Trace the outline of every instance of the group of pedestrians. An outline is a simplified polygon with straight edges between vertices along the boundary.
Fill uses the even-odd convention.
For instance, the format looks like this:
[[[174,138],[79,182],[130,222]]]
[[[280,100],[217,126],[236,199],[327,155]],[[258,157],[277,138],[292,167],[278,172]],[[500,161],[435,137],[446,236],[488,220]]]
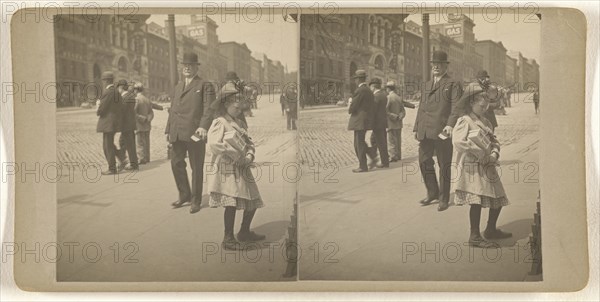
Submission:
[[[174,88],[168,119],[165,131],[166,139],[171,146],[171,167],[178,195],[177,200],[171,203],[174,209],[190,204],[190,213],[196,213],[201,210],[204,175],[205,154],[207,147],[210,151],[211,157],[207,164],[211,165],[212,174],[207,175],[209,207],[224,207],[224,237],[222,245],[224,249],[242,249],[240,242],[264,240],[266,236],[250,231],[250,225],[257,209],[264,206],[257,184],[247,170],[255,158],[255,148],[249,133],[244,111],[250,108],[244,89],[244,84],[234,72],[227,73],[227,80],[219,91],[212,83],[200,77],[198,56],[194,53],[185,53],[181,62],[183,77]],[[105,127],[106,121],[120,120],[125,116],[137,112],[139,117],[138,121],[150,123],[152,119],[151,104],[145,106],[144,99],[139,88],[135,97],[124,92],[127,88],[119,81],[116,86],[112,84],[112,75],[106,72],[103,78],[107,85],[98,110],[100,118],[98,130],[104,132],[105,154],[108,162],[110,174],[118,173],[115,162],[118,152],[113,149],[114,132],[123,131],[121,136],[127,147],[131,133],[131,127],[114,126],[110,123]],[[236,210],[244,210],[240,231],[234,237],[233,230]],[[134,153],[129,153],[131,169],[137,169],[137,160]],[[140,96],[134,108],[123,109],[122,103],[128,104]],[[187,171],[186,156],[191,168],[191,183]],[[146,134],[142,132],[139,136],[143,144]],[[149,159],[148,155],[142,152],[142,160]],[[148,128],[138,127],[138,134]]]
[[[477,81],[469,84],[464,90],[461,82],[453,80],[447,73],[449,63],[446,52],[434,50],[431,62],[432,78],[422,86],[421,97],[413,129],[415,138],[419,143],[419,165],[421,174],[427,193],[426,197],[419,201],[423,206],[438,203],[438,211],[445,211],[450,206],[450,194],[454,191],[454,205],[470,205],[469,219],[470,223],[470,231],[469,242],[472,246],[487,247],[492,244],[485,239],[499,239],[511,237],[512,234],[498,229],[496,225],[501,209],[509,203],[498,173],[496,169],[500,155],[500,145],[494,134],[497,125],[493,110],[497,98],[486,71],[478,72]],[[357,70],[354,77],[358,86],[352,97],[349,108],[350,118],[348,129],[354,131],[354,145],[360,166],[352,171],[360,174],[374,168],[388,168],[390,161],[401,159],[399,148],[401,137],[393,128],[401,129],[405,112],[401,98],[394,91],[395,85],[390,81],[386,86],[387,94],[381,90],[381,80],[374,78],[367,83],[367,73],[363,70]],[[479,227],[482,208],[490,208],[487,226],[482,237]],[[365,141],[365,134],[367,130],[372,130],[370,148]],[[378,150],[381,157],[381,164],[375,165]],[[434,166],[434,155],[437,159],[439,179]],[[392,146],[389,156],[386,145]],[[387,141],[384,134],[386,127],[388,132]],[[372,158],[371,163],[367,164],[367,157]],[[457,175],[451,175],[451,171],[456,171]]]
[[[103,151],[108,163],[108,170],[102,171],[102,175],[109,175],[116,174],[123,170],[138,170],[140,165],[150,162],[150,140],[151,122],[154,117],[153,109],[163,110],[161,106],[152,103],[143,93],[143,85],[139,83],[131,83],[124,79],[114,82],[114,74],[108,70],[101,75],[101,79],[104,85],[104,91],[97,103],[97,116],[99,117],[97,125],[97,132],[103,133]],[[120,133],[117,147],[114,142],[116,133]]]
[[[358,86],[350,99],[348,110],[351,116],[348,125],[348,130],[354,131],[354,148],[359,161],[359,167],[352,171],[356,173],[366,172],[376,167],[381,168],[389,168],[390,162],[395,162],[401,160],[401,133],[403,120],[406,115],[405,106],[415,108],[412,104],[404,101],[396,92],[396,84],[393,80],[386,83],[385,91],[382,87],[382,81],[378,78],[374,78],[367,82],[367,73],[363,70],[357,70],[353,78]],[[370,147],[366,142],[366,132],[371,131],[370,140]],[[366,162],[368,157],[370,161]]]

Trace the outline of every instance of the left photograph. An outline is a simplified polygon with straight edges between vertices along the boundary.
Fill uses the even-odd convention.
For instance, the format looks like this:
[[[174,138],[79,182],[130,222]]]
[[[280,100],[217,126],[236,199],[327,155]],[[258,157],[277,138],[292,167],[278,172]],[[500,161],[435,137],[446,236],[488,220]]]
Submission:
[[[127,16],[55,15],[54,29],[56,81],[57,161],[64,168],[57,184],[57,243],[79,257],[61,257],[56,266],[57,282],[251,281],[296,281],[296,184],[293,173],[296,162],[297,81],[299,32],[296,17],[279,15],[247,21],[232,15],[195,15],[140,14]]]

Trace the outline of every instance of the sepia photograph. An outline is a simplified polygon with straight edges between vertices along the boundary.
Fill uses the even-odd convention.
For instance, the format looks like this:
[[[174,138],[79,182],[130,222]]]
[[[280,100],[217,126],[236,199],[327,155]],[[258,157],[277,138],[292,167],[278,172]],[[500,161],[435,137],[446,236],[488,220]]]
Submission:
[[[127,281],[296,281],[295,248],[296,244],[295,209],[296,184],[292,181],[296,162],[298,34],[296,17],[281,15],[249,22],[238,15],[133,14],[129,15],[56,15],[54,27],[56,82],[59,87],[56,105],[57,140],[57,161],[63,169],[57,188],[57,242],[80,257],[61,257],[57,264],[57,282]]]
[[[541,221],[540,208],[543,204],[538,182],[540,145],[539,118],[543,100],[539,89],[542,64],[540,60],[541,14],[504,15],[493,20],[487,14],[394,14],[392,9],[389,14],[301,15],[300,70],[299,162],[309,174],[302,178],[299,188],[299,242],[304,254],[299,263],[299,280],[416,281],[542,281]]]
[[[1,45],[3,88],[1,144],[2,166],[2,298],[83,294],[167,296],[169,292],[201,299],[247,299],[253,295],[319,298],[356,293],[373,297],[401,293],[426,298],[490,294],[555,297],[584,296],[597,288],[597,249],[591,248],[598,235],[593,216],[598,211],[590,120],[594,105],[593,64],[598,43],[592,15],[575,8],[548,8],[529,3],[495,9],[492,2],[471,10],[450,5],[372,3],[362,8],[339,3],[229,3],[175,3],[158,8],[131,2],[96,8],[43,6],[3,4],[6,20],[0,24],[10,43]]]

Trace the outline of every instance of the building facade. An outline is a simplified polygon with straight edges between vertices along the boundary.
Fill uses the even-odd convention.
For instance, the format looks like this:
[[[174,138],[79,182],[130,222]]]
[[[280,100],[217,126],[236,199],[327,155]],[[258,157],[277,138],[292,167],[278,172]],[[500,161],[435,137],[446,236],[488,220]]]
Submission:
[[[171,93],[172,89],[170,81],[169,43],[162,27],[153,22],[147,25],[147,33],[146,38],[147,42],[148,68],[149,77],[145,94],[150,97],[156,98]]]
[[[504,83],[506,87],[511,87],[516,83],[518,83],[518,67],[517,60],[511,57],[507,54],[505,57],[505,83]]]
[[[404,26],[404,84],[407,94],[411,94],[416,92],[420,89],[422,80],[423,65],[422,44],[423,46],[421,26],[409,20]],[[437,41],[433,43],[437,47],[449,50],[449,45],[443,45],[438,36],[437,35],[439,43]]]
[[[96,22],[91,22],[83,15],[73,15],[72,18],[56,17],[54,31],[56,45],[55,50],[56,81],[58,86],[56,100],[58,107],[73,106],[78,106],[85,102],[93,102],[100,97],[103,89],[100,78],[103,71],[113,71],[116,79],[123,79],[139,81],[148,85],[148,63],[146,49],[146,41],[145,22],[150,15],[139,15],[133,17],[135,22],[128,22],[118,16],[101,15]]]
[[[300,71],[301,93],[305,96],[304,101],[308,104],[328,102],[332,102],[349,97],[356,88],[355,82],[351,79],[357,69],[362,69],[366,71],[369,78],[378,78],[384,81],[394,80],[401,83],[405,81],[403,23],[406,16],[398,14],[388,15],[381,14],[373,15],[362,14],[350,15],[327,16],[327,22],[323,22],[324,16],[314,15],[302,15],[300,50]]]
[[[539,66],[534,59],[529,59],[523,56],[520,51],[509,50],[507,54],[517,62],[517,75],[518,75],[516,83],[518,83],[514,89],[516,91],[531,91],[532,89],[539,88]]]
[[[262,83],[263,81],[264,75],[263,70],[262,61],[253,57],[251,57],[251,68],[250,81],[254,83]]]
[[[251,78],[251,52],[245,43],[240,44],[236,42],[223,42],[225,43],[220,43],[218,48],[220,53],[227,58],[227,71],[235,71],[240,79],[247,81]]]
[[[478,70],[482,70],[482,56],[476,51],[475,42],[475,37],[473,29],[475,25],[474,21],[465,15],[453,14],[447,14],[447,23],[431,25],[431,30],[454,40],[459,44],[454,44],[455,53],[449,69],[453,69],[453,77],[457,80],[461,80],[466,83],[472,81]],[[459,48],[462,48],[459,55]]]
[[[506,68],[506,57],[507,51],[502,42],[497,42],[490,40],[485,40],[481,41],[476,41],[476,48],[477,52],[481,54],[483,58],[483,69],[487,71],[490,77],[490,80],[498,85],[504,86],[506,81],[505,82]]]

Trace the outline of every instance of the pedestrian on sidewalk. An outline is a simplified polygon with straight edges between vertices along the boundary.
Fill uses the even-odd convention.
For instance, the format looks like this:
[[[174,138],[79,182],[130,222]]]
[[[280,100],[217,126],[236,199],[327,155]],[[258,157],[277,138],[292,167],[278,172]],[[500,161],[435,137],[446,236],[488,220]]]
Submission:
[[[357,70],[352,78],[358,86],[352,97],[352,101],[349,106],[349,114],[351,114],[348,126],[348,130],[354,131],[354,144],[355,152],[359,162],[359,168],[351,170],[355,173],[368,172],[367,159],[367,149],[368,147],[365,140],[367,130],[371,130],[372,128],[374,109],[374,96],[372,92],[369,88],[366,81],[367,75],[366,70]]]
[[[178,192],[178,199],[171,204],[175,209],[191,202],[190,214],[197,213],[201,208],[203,185],[203,172],[206,144],[207,132],[213,120],[213,111],[210,106],[215,101],[215,92],[213,84],[200,78],[198,74],[199,68],[198,56],[194,53],[184,53],[182,64],[183,77],[174,88],[172,100],[165,132],[167,140],[172,146],[171,166]],[[192,171],[191,190],[188,178],[185,159],[187,153]]]
[[[504,232],[497,228],[497,222],[501,209],[509,203],[496,168],[500,152],[500,145],[493,133],[491,122],[485,118],[485,113],[489,106],[489,101],[485,92],[481,87],[471,86],[465,93],[460,102],[465,114],[459,118],[453,131],[452,140],[455,151],[453,161],[456,165],[457,174],[453,179],[453,189],[455,193],[454,204],[459,205],[470,205],[469,219],[470,223],[469,245],[477,247],[490,247],[494,245],[482,237],[480,231],[481,207],[490,208],[488,222],[483,236],[488,239],[501,239],[511,237],[512,233]]]
[[[286,119],[287,130],[297,130],[296,124],[297,116],[297,104],[298,106],[297,97],[297,93],[295,85],[292,87],[287,87],[283,94],[284,98],[284,107],[286,114],[287,121]]]
[[[108,175],[117,174],[118,172],[116,164],[117,149],[114,143],[115,134],[120,131],[122,116],[122,100],[121,96],[114,85],[114,76],[112,72],[108,71],[101,74],[101,79],[105,88],[98,102],[97,115],[99,117],[97,125],[96,131],[103,134],[103,151],[108,164],[108,170],[102,171],[102,175]]]
[[[119,160],[119,169],[132,170],[139,170],[138,162],[135,138],[136,122],[137,118],[135,113],[136,97],[135,93],[133,90],[133,85],[129,85],[126,80],[123,79],[118,81],[117,88],[123,99],[122,113],[121,132],[119,139],[119,149],[117,153],[117,157]]]
[[[423,90],[414,126],[415,137],[419,142],[419,161],[420,169],[427,191],[427,197],[419,201],[423,205],[427,205],[439,199],[438,211],[443,211],[448,208],[450,193],[451,165],[453,144],[449,138],[452,134],[452,130],[458,118],[457,104],[462,94],[462,84],[450,78],[447,72],[448,66],[447,53],[442,51],[434,51],[431,62],[433,79],[425,83]],[[436,155],[440,171],[439,186],[434,166],[433,154]]]
[[[380,168],[389,168],[389,157],[386,133],[387,123],[387,113],[386,109],[387,105],[387,92],[381,88],[382,82],[379,78],[372,78],[369,83],[369,87],[374,96],[374,117],[370,139],[371,147],[368,147],[367,154],[370,159],[369,168],[371,169],[375,167]],[[379,160],[378,152],[381,157],[381,164],[376,164]]]
[[[386,85],[386,89],[388,93],[386,110],[387,116],[387,131],[389,146],[389,150],[390,162],[395,162],[402,159],[401,152],[401,135],[403,123],[403,119],[406,115],[406,111],[404,107],[402,98],[396,93],[396,83],[393,81],[389,81]]]
[[[280,101],[282,116],[286,115],[285,114],[285,105],[286,101],[284,93],[283,92],[280,96]]]
[[[136,95],[135,114],[136,112],[136,133],[137,145],[139,146],[138,155],[140,165],[150,162],[150,139],[151,123],[154,117],[152,102],[148,98],[144,96],[143,91],[144,89],[142,83],[139,82],[134,85],[134,91]]]
[[[536,116],[539,112],[539,91],[536,89],[535,88],[533,95],[533,100],[535,112]]]
[[[222,247],[228,250],[236,250],[241,248],[238,240],[243,242],[264,240],[266,236],[250,231],[250,225],[257,209],[264,206],[256,181],[250,171],[251,165],[255,159],[255,148],[247,131],[247,124],[239,118],[242,114],[242,95],[232,84],[226,84],[221,91],[220,98],[214,105],[218,117],[214,119],[208,133],[208,147],[211,152],[210,162],[212,173],[207,176],[210,207],[224,207],[224,235]],[[244,210],[241,226],[236,238],[233,233],[236,210]]]

